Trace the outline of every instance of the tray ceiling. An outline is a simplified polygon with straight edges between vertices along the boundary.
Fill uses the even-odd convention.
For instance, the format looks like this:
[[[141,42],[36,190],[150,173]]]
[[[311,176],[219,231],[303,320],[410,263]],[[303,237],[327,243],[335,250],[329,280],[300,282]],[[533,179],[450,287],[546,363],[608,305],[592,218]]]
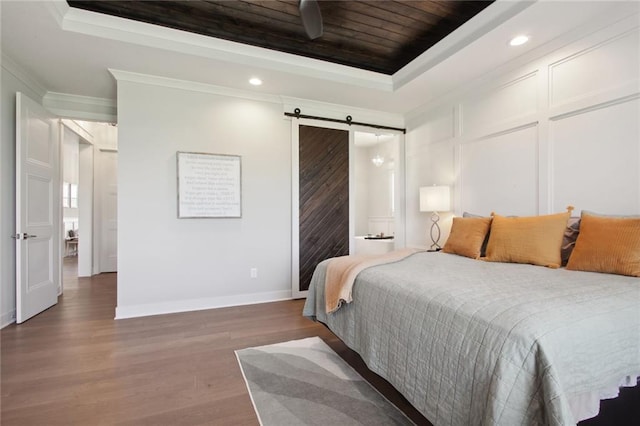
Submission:
[[[163,26],[246,44],[313,58],[375,72],[392,75],[488,6],[494,1],[319,1],[324,27],[324,35],[312,41],[307,37],[300,18],[297,0],[275,0],[255,1],[245,0],[207,1],[201,0],[179,1],[82,1],[68,0],[69,5],[78,8]]]

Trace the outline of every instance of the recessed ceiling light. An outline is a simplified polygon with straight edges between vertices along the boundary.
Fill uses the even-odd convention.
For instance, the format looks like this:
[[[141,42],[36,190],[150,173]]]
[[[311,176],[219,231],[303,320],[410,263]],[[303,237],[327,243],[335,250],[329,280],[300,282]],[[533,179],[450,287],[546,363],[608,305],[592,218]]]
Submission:
[[[262,80],[256,77],[254,77],[250,79],[249,82],[251,85],[258,86],[262,84]]]
[[[525,35],[519,35],[515,37],[508,43],[512,46],[517,46],[521,45],[525,43],[529,40],[529,37]]]

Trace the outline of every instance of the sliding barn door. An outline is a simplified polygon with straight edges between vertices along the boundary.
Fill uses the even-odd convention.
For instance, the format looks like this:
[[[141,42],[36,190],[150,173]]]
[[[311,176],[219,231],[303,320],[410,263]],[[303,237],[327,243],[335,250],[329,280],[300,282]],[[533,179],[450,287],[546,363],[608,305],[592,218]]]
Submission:
[[[299,129],[298,156],[299,202],[299,274],[298,291],[303,292],[307,290],[316,265],[327,258],[349,254],[349,131],[300,125]]]

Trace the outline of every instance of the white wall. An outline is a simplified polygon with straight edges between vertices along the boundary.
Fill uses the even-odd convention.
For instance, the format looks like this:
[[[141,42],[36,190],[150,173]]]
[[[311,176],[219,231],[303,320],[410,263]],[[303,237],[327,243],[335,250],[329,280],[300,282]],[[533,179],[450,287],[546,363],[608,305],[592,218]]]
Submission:
[[[1,71],[0,109],[1,121],[0,164],[0,328],[15,321],[15,282],[16,278],[15,267],[15,240],[8,238],[15,232],[15,104],[16,92],[21,92],[40,103],[42,96],[24,81],[29,79],[12,66],[7,67],[7,61],[3,56]]]
[[[472,89],[456,94],[408,119],[407,152],[407,245],[425,246],[428,217],[418,212],[418,187],[432,184],[452,184],[455,215],[466,211],[486,215],[492,212],[509,215],[536,215],[563,211],[568,204],[575,205],[577,215],[583,209],[605,213],[640,214],[640,34],[638,28],[638,14],[574,41],[562,48],[522,67],[486,77]]]
[[[225,96],[118,79],[118,221],[118,253],[119,257],[117,318],[198,309],[289,298],[291,289],[291,124],[283,118],[281,104]],[[242,159],[242,219],[177,219],[176,151],[185,151],[241,155]],[[249,270],[257,267],[259,277],[251,279]]]

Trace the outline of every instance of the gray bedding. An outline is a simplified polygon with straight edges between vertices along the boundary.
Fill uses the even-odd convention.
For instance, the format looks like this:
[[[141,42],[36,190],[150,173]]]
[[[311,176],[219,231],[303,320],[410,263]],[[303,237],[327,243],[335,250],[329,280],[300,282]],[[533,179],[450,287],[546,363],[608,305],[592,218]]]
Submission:
[[[527,265],[483,262],[449,254],[421,252],[396,263],[372,267],[358,274],[353,290],[353,302],[328,315],[324,311],[324,274],[327,261],[322,262],[314,273],[303,315],[324,323],[351,348],[360,354],[371,370],[384,377],[435,425],[567,425],[576,423],[569,402],[578,396],[617,385],[623,377],[640,375],[640,279],[606,274],[570,271]]]

